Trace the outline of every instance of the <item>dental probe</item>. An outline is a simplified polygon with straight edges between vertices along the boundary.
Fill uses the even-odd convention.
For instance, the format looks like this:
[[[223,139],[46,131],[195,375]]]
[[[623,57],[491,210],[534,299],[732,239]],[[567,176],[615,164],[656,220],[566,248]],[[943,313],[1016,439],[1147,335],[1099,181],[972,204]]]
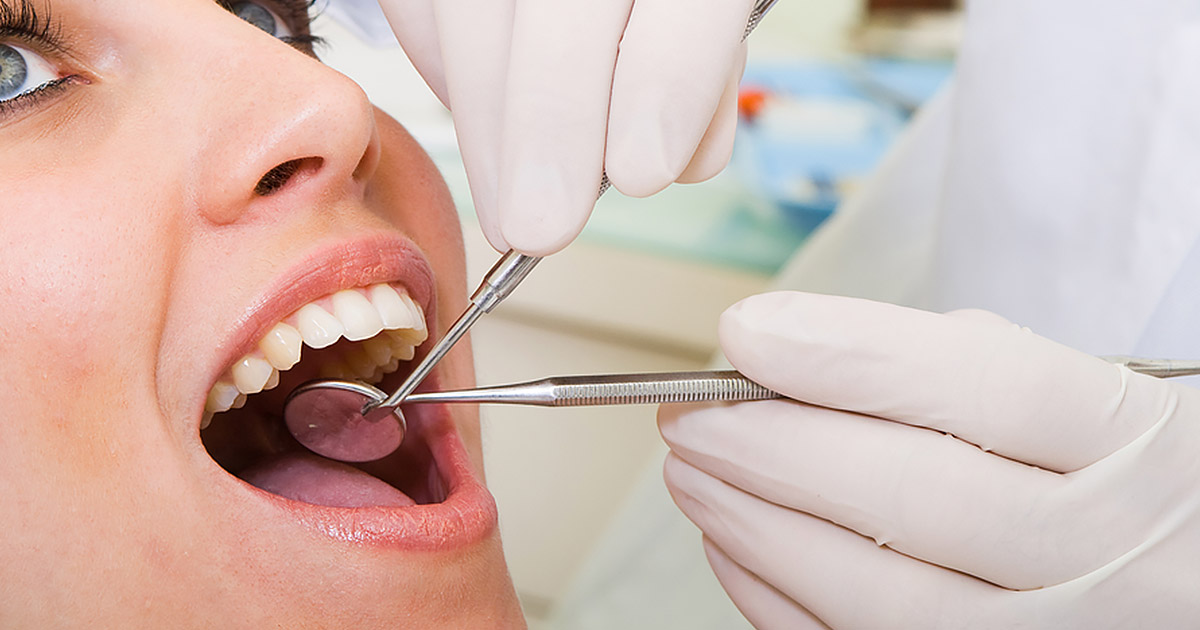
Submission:
[[[516,404],[555,407],[726,401],[734,402],[783,398],[780,394],[754,382],[734,370],[563,376],[511,384],[462,390],[417,393],[410,395],[404,402]]]
[[[436,365],[469,330],[482,315],[491,311],[501,302],[511,294],[540,261],[540,257],[527,256],[510,249],[487,273],[479,286],[471,296],[468,307],[405,380],[398,389],[384,400],[367,402],[361,409],[361,414],[369,418],[378,416],[383,412],[397,408],[400,403],[410,396]]]
[[[438,342],[396,391],[382,401],[371,402],[364,406],[361,413],[368,417],[376,417],[386,409],[395,409],[403,401],[412,394],[433,368],[483,314],[489,312],[512,292],[542,258],[528,256],[509,250],[485,276],[482,283],[471,297],[471,303],[442,339]],[[743,42],[759,24],[766,13],[773,7],[777,0],[756,0],[749,14],[742,38]],[[597,200],[609,189],[610,183],[607,174],[603,172],[597,195]]]
[[[1135,372],[1159,378],[1169,378],[1200,375],[1200,360],[1158,359],[1143,358],[1128,356],[1105,356],[1101,358],[1111,363],[1124,366]]]
[[[447,332],[432,348],[394,393],[387,395],[368,385],[329,379],[310,381],[290,393],[284,408],[284,420],[292,434],[306,447],[319,454],[343,461],[368,461],[382,457],[398,448],[406,431],[406,422],[398,407],[414,390],[482,315],[491,311],[510,294],[532,270],[542,258],[527,256],[510,250],[488,271],[480,285],[472,295],[468,307]],[[353,444],[370,442],[372,447],[349,447],[351,452],[360,454],[366,449],[372,456],[365,459],[355,459],[343,452],[347,447],[337,443],[343,441]]]
[[[471,302],[463,313],[409,375],[396,391],[382,399],[372,396],[365,397],[362,407],[345,416],[345,423],[357,427],[362,440],[371,435],[383,442],[396,441],[393,449],[398,446],[405,432],[404,419],[398,408],[416,389],[432,370],[483,314],[491,311],[519,285],[541,259],[510,250],[493,266],[471,298]],[[764,15],[773,7],[777,0],[757,0],[750,11],[742,38],[743,42],[759,24]],[[318,393],[324,388],[330,396],[329,406],[336,407],[345,397],[346,390],[337,386],[338,381],[319,381],[312,384],[311,392]],[[285,420],[295,436],[301,422],[289,413],[285,405]],[[606,173],[602,173],[597,199],[609,189],[610,183]],[[315,402],[309,405],[309,412],[323,412],[323,407]],[[396,422],[380,422],[389,416],[395,417]],[[289,403],[296,394],[294,391],[289,398]]]
[[[552,407],[727,401],[734,402],[783,398],[783,396],[748,379],[735,370],[562,376],[520,383],[464,390],[414,393],[403,400],[404,404],[427,403],[471,403],[516,404]],[[386,393],[371,385],[355,381],[317,380],[302,384],[290,394],[284,408],[284,415],[289,429],[300,443],[319,455],[346,462],[372,461],[394,452],[403,440],[407,426],[402,411],[388,407]],[[365,408],[385,409],[397,422],[373,422],[360,412]]]

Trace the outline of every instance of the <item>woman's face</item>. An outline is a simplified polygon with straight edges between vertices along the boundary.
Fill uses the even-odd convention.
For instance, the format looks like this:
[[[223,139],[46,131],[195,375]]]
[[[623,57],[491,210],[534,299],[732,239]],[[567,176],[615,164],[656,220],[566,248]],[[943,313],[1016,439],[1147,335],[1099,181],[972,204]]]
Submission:
[[[358,86],[305,53],[304,0],[217,3],[208,0],[0,0],[0,427],[0,627],[501,627],[522,625],[499,545],[494,502],[482,486],[478,423],[468,408],[409,410],[409,435],[400,452],[380,462],[352,467],[302,455],[277,418],[283,395],[297,382],[325,373],[379,373],[400,366],[384,386],[402,377],[409,347],[423,338],[415,302],[434,338],[465,305],[461,235],[447,190],[425,155],[399,125],[370,106]],[[470,351],[461,346],[435,371],[433,386],[471,385]],[[275,384],[281,384],[226,412],[241,391]]]

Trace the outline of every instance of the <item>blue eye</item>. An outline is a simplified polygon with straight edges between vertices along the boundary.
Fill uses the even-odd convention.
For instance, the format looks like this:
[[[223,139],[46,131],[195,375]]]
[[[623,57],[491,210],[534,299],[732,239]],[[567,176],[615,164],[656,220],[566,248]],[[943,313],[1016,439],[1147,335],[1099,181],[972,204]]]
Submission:
[[[50,63],[40,56],[28,50],[16,46],[0,43],[0,104],[50,85],[58,81],[58,73]]]
[[[281,39],[291,38],[295,35],[282,18],[259,2],[245,1],[239,1],[229,5],[230,11],[243,20],[271,35]]]

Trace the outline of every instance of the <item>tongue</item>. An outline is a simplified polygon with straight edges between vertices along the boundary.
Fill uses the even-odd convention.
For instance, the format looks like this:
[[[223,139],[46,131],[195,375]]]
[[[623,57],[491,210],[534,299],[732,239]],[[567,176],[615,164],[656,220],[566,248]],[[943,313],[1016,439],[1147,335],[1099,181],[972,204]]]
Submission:
[[[309,453],[297,452],[276,456],[247,469],[240,477],[247,482],[263,490],[295,500],[313,504],[335,507],[354,507],[379,506],[400,507],[414,505],[415,501],[399,490],[377,478],[343,463],[332,461]]]

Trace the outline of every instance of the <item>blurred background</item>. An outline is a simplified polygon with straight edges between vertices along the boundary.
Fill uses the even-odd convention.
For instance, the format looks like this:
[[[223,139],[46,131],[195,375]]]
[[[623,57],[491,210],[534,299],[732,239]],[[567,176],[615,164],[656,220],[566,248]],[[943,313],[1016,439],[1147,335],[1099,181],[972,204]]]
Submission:
[[[962,23],[958,0],[781,0],[753,34],[740,99],[741,123],[732,164],[713,181],[676,187],[649,199],[631,199],[611,190],[598,204],[592,221],[576,244],[542,263],[519,291],[472,330],[480,384],[496,384],[562,374],[703,369],[719,362],[715,332],[718,315],[734,301],[763,290],[810,234],[865,179],[912,115],[949,77]],[[656,431],[653,406],[558,410],[492,407],[483,409],[486,475],[499,506],[501,531],[514,583],[533,630],[601,628],[749,628],[707,570],[697,530],[674,510],[659,476],[665,449]],[[375,103],[403,123],[432,156],[449,183],[464,223],[470,283],[476,283],[498,256],[483,239],[477,227],[449,115],[414,72],[383,22],[345,20],[335,3],[314,24],[314,32],[327,40],[320,57],[359,82]],[[370,7],[374,0],[346,0],[343,4]]]

